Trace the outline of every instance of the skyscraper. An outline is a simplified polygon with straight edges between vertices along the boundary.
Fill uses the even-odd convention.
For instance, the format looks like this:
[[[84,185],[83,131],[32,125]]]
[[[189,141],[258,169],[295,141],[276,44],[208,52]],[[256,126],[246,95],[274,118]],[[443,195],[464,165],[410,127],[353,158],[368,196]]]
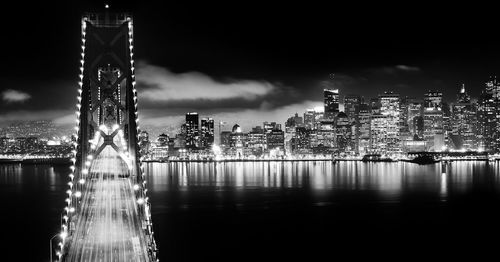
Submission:
[[[384,142],[386,143],[387,147],[387,154],[399,153],[401,152],[400,129],[400,99],[399,94],[390,91],[378,96],[381,104],[380,110],[381,114],[386,117]]]
[[[371,117],[370,126],[370,153],[375,153],[386,154],[388,147],[385,141],[387,128],[387,119],[388,117],[379,113],[372,113],[370,119]]]
[[[359,119],[358,128],[358,143],[357,141],[358,149],[358,153],[361,154],[367,154],[370,150],[370,128],[371,114],[371,110],[368,104],[364,103],[360,104],[358,119]]]
[[[352,137],[352,133],[351,122],[348,116],[344,112],[340,112],[336,117],[335,126],[336,137],[335,138],[336,142],[336,146],[339,152],[341,153],[354,152],[354,147]]]
[[[337,89],[324,89],[324,117],[328,119],[332,119],[338,115],[339,111],[339,90]]]
[[[185,123],[186,144],[186,148],[193,149],[195,149],[199,147],[199,139],[200,141],[199,132],[199,117],[198,113],[194,112],[191,112],[186,114]]]
[[[349,94],[344,97],[344,111],[347,116],[349,120],[349,123],[352,129],[351,140],[352,138],[351,146],[353,146],[353,151],[358,153],[359,145],[358,146],[359,138],[359,112],[361,103],[363,99],[362,96]]]
[[[214,119],[212,118],[202,118],[201,121],[201,132],[200,147],[203,148],[210,148],[214,143]]]
[[[424,130],[424,138],[427,142],[427,150],[432,151],[441,151],[444,145],[443,115],[442,104],[442,93],[438,91],[428,91],[424,96],[424,108],[423,112]]]
[[[457,95],[457,100],[452,106],[451,133],[450,137],[452,143],[456,149],[476,149],[477,145],[476,142],[475,127],[477,122],[476,113],[476,108],[471,102],[470,97],[465,90],[465,85],[462,85],[458,94]]]
[[[362,97],[359,95],[347,94],[349,95],[345,95],[344,100],[344,111],[351,121],[357,121],[357,117],[359,113],[359,108],[362,101]]]
[[[417,124],[419,120],[416,119],[422,117],[422,101],[420,100],[415,99],[411,101],[407,100],[407,124],[410,132],[413,136],[417,135],[419,138],[423,138],[423,133],[420,133]]]
[[[294,136],[292,140],[292,149],[293,153],[298,154],[310,153],[310,147],[311,149],[310,143],[310,139],[309,137],[311,130],[304,127],[296,127],[296,131]]]
[[[319,124],[320,120],[323,118],[324,114],[324,113],[316,109],[307,109],[305,113],[304,114],[304,124],[306,128],[311,129],[316,129]]]
[[[500,111],[498,108],[499,104],[500,84],[495,77],[490,77],[490,78],[485,87],[482,91],[478,101],[477,110],[477,130],[478,148],[490,151],[498,152],[500,148],[500,134],[499,129]]]

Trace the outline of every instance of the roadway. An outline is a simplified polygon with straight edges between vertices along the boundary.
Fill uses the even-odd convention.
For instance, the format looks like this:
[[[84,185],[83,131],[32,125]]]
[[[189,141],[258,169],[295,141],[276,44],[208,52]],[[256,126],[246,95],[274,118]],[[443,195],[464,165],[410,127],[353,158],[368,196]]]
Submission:
[[[130,180],[123,176],[129,172],[126,165],[114,150],[108,145],[93,162],[86,183],[87,187],[82,197],[82,206],[76,220],[75,233],[69,239],[68,250],[63,261],[80,261],[84,262],[97,261],[102,262],[113,261],[148,261],[145,232],[141,227],[136,204],[136,200]]]

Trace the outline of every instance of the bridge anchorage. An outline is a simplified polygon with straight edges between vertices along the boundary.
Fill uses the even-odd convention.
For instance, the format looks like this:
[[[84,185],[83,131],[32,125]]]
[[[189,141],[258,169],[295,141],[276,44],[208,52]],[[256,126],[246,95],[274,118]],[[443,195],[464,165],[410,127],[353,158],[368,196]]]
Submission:
[[[61,232],[51,238],[51,261],[157,261],[158,250],[154,238],[145,178],[138,148],[138,136],[139,132],[134,60],[133,17],[125,13],[114,14],[107,12],[102,14],[85,14],[81,21],[81,56],[73,156],[67,191],[66,206],[61,215]]]

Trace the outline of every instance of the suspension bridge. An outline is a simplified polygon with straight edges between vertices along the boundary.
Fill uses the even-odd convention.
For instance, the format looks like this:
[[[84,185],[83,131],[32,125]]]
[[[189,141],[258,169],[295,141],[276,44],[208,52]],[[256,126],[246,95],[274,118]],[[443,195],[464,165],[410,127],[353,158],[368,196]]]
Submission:
[[[66,205],[61,215],[61,231],[50,240],[51,245],[50,256],[51,261],[157,261],[158,251],[154,238],[151,216],[150,205],[148,200],[145,176],[138,148],[139,123],[134,61],[134,36],[132,16],[126,13],[111,13],[106,11],[105,13],[90,13],[83,16],[81,22],[81,50],[80,69],[75,117],[76,121],[72,165],[69,171]]]

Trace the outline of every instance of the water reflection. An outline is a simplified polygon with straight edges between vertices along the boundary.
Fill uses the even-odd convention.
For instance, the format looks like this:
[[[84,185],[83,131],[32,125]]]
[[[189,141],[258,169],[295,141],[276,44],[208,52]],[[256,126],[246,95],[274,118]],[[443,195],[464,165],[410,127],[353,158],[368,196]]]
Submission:
[[[383,196],[388,200],[398,200],[403,192],[428,193],[435,193],[445,200],[451,192],[463,192],[471,189],[475,184],[482,185],[486,179],[498,189],[499,174],[500,172],[498,163],[472,162],[454,162],[447,164],[445,169],[439,164],[421,166],[409,163],[379,163],[339,162],[335,164],[328,162],[231,162],[229,163],[149,163],[146,167],[150,186],[154,192],[170,191],[174,190],[183,191],[198,187],[219,188],[228,188],[239,191],[253,189],[306,189],[314,192],[333,191],[370,191]]]

